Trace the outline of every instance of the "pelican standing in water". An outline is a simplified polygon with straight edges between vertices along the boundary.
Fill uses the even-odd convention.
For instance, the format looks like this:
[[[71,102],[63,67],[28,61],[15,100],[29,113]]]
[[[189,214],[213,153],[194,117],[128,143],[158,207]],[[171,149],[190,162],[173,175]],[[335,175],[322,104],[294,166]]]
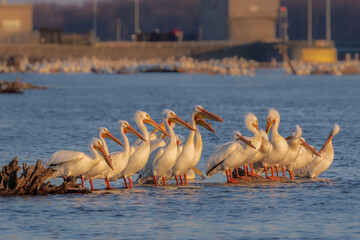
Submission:
[[[193,107],[191,112],[190,123],[191,127],[197,131],[190,131],[188,136],[186,140],[182,145],[182,150],[180,154],[177,158],[175,165],[172,169],[172,173],[175,177],[177,183],[179,186],[178,177],[179,176],[182,184],[184,184],[183,180],[182,175],[184,175],[185,184],[187,184],[187,179],[186,174],[189,170],[193,169],[193,165],[195,154],[195,135],[197,134],[201,136],[198,128],[196,123],[198,119],[209,119],[221,122],[224,120],[217,115],[205,110],[202,106],[198,105]],[[204,125],[205,127],[209,129],[208,123],[204,122],[198,121],[199,123]]]
[[[292,161],[285,167],[286,169],[289,173],[291,179],[294,179],[294,170],[299,169],[304,167],[312,161],[316,156],[320,156],[319,154],[314,147],[308,144],[303,137],[299,137],[300,143],[300,149],[296,158]]]
[[[140,184],[144,183],[153,178],[156,186],[158,185],[157,177],[162,178],[163,182],[163,185],[166,185],[166,181],[165,176],[172,168],[175,164],[178,152],[176,140],[176,136],[173,129],[175,123],[180,125],[193,131],[197,131],[177,116],[173,111],[169,110],[164,110],[163,115],[163,120],[165,124],[167,132],[169,133],[169,141],[166,146],[158,148],[150,154],[149,160],[144,169],[142,170],[140,178],[138,181]]]
[[[154,121],[151,118],[146,112],[140,111],[136,111],[134,118],[135,122],[138,128],[144,137],[145,141],[132,145],[130,152],[130,157],[126,166],[122,173],[115,177],[122,177],[124,180],[126,188],[132,188],[132,176],[140,171],[147,163],[150,153],[150,135],[144,123],[150,124],[163,133],[168,136],[168,134],[165,129],[160,126]],[[126,178],[130,179],[129,180],[129,186],[127,183]],[[112,179],[115,180],[117,179]]]
[[[263,149],[263,139],[262,139],[258,125],[258,120],[256,116],[252,113],[249,113],[245,115],[244,120],[246,128],[254,135],[251,137],[245,137],[246,139],[252,143],[255,147],[255,149],[253,148],[246,148],[246,152],[244,153],[246,157],[246,161],[244,163],[244,167],[245,179],[252,180],[246,175],[254,176],[258,176],[258,175],[254,173],[253,164],[254,163],[258,161],[255,157],[256,153],[261,149]],[[236,170],[237,177],[240,177],[238,171],[237,167]],[[251,172],[249,172],[248,165],[249,163],[250,165]]]
[[[242,165],[246,159],[246,157],[244,153],[248,147],[255,148],[255,147],[252,143],[242,136],[240,132],[238,131],[233,133],[233,139],[235,140],[216,147],[213,153],[209,157],[206,163],[206,174],[208,178],[220,171],[225,171],[227,178],[228,183],[234,183],[237,182],[233,179],[231,171],[236,167]],[[238,140],[242,141],[246,145],[242,145]]]
[[[317,178],[317,176],[328,169],[332,163],[334,158],[334,148],[333,150],[332,140],[335,135],[337,135],[340,130],[339,124],[335,124],[333,130],[331,131],[327,140],[319,152],[320,156],[318,156],[312,161],[304,167],[295,171],[294,173],[296,177],[304,177]]]
[[[100,173],[91,171],[87,174],[89,178],[98,179],[104,179],[105,181],[106,189],[111,190],[109,189],[113,189],[110,185],[110,181],[111,181],[113,177],[121,173],[127,165],[130,153],[130,146],[129,141],[126,135],[126,133],[131,133],[140,139],[144,140],[144,139],[140,133],[139,133],[132,127],[130,125],[127,121],[121,120],[118,123],[119,131],[121,136],[124,143],[124,147],[123,151],[119,151],[111,153],[110,156],[112,160],[113,164],[113,172],[112,170],[107,168],[101,172]]]
[[[300,138],[302,134],[302,130],[299,125],[295,125],[295,126],[292,131],[292,134],[288,137],[286,139],[288,143],[288,151],[286,157],[281,160],[283,161],[280,161],[279,166],[281,169],[283,174],[283,178],[286,178],[285,172],[286,166],[296,159],[299,153],[301,145],[301,141]],[[291,178],[291,173],[290,176]]]
[[[105,169],[109,168],[105,161],[98,161],[98,163],[93,167],[89,170],[83,174],[83,178],[87,180],[89,179],[91,187],[91,190],[94,190],[92,179],[92,177],[96,176],[104,171],[105,171]],[[106,142],[104,138],[107,138],[124,147],[124,145],[108,131],[108,129],[104,127],[100,127],[98,131],[98,136],[102,143],[102,145],[107,156],[108,154],[109,156],[109,151]],[[114,161],[112,158],[112,163],[114,163]]]
[[[106,153],[103,147],[101,140],[97,138],[92,138],[89,147],[91,156],[88,155],[82,152],[65,150],[61,150],[56,152],[47,159],[44,166],[50,167],[56,170],[50,178],[61,177],[59,176],[66,177],[72,176],[77,177],[81,176],[82,184],[84,188],[84,180],[81,174],[83,174],[93,167],[100,161],[104,160],[112,170],[113,168],[112,163],[110,157]]]
[[[198,130],[195,135],[195,149],[194,160],[190,168],[192,170],[189,170],[186,176],[187,176],[187,179],[195,179],[195,173],[201,177],[201,178],[205,179],[205,178],[199,169],[196,167],[199,162],[201,158],[203,145],[202,141],[202,137],[200,131]],[[215,131],[212,127],[210,123],[208,123],[204,120],[201,118],[200,118],[196,120],[196,124],[201,126],[210,131],[215,133]]]
[[[268,179],[275,180],[280,180],[280,179],[274,176],[274,166],[276,166],[277,174],[278,172],[278,164],[286,157],[288,149],[288,144],[285,138],[282,137],[278,132],[278,130],[280,122],[280,115],[277,110],[273,109],[270,109],[269,112],[267,119],[266,133],[269,134],[270,128],[271,130],[271,139],[272,149],[262,162],[266,176]],[[270,165],[272,173],[272,177],[268,176],[267,167]]]

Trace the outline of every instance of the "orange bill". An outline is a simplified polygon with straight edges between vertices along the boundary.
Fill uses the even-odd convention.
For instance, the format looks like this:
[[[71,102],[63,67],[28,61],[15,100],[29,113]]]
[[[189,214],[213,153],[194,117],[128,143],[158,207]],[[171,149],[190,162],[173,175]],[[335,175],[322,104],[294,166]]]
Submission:
[[[246,138],[242,136],[237,136],[239,137],[235,140],[239,140],[243,142],[249,146],[255,149],[257,148],[251,143],[252,142],[246,139]]]
[[[122,147],[126,147],[120,142],[120,140],[115,137],[109,132],[108,131],[102,134],[103,139],[104,138],[107,138],[122,146]]]
[[[301,145],[302,145],[310,151],[316,155],[320,157],[321,157],[321,156],[314,147],[310,146],[307,142],[306,144],[306,141],[301,140]]]
[[[114,170],[112,164],[112,162],[110,156],[106,154],[104,148],[100,145],[93,145],[93,146],[102,156],[111,169]]]
[[[197,113],[195,116],[195,118],[202,118],[216,121],[220,122],[224,122],[224,120],[216,114],[210,112],[204,109],[202,109],[201,112]]]
[[[207,123],[206,121],[201,118],[200,118],[196,120],[196,124],[200,125],[201,126],[210,131],[214,132],[216,131],[212,128],[211,123]]]
[[[145,123],[147,123],[151,125],[156,129],[160,131],[167,136],[169,136],[169,134],[167,133],[163,123],[162,122],[163,126],[161,126],[154,121],[150,118],[149,119],[145,119],[144,122]]]
[[[169,117],[169,122],[173,122],[182,126],[191,130],[196,131],[198,130],[195,129],[187,123],[181,119],[177,116],[175,115],[174,117],[170,118]]]
[[[129,132],[131,133],[140,139],[146,142],[146,139],[137,131],[132,127],[129,125],[128,126],[124,128],[125,133]]]
[[[332,131],[324,145],[323,146],[320,150],[319,153],[323,152],[323,151],[332,139],[333,138]]]
[[[268,119],[266,129],[266,133],[268,134],[275,120],[269,121]]]

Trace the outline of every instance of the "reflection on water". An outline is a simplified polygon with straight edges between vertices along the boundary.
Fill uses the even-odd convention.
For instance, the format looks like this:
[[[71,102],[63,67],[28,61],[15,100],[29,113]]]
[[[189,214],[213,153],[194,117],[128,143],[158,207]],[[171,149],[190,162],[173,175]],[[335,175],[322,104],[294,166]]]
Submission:
[[[99,190],[89,195],[68,195],[25,197],[0,197],[0,224],[1,238],[34,238],[38,239],[63,238],[135,238],[158,239],[180,238],[184,239],[221,238],[321,238],[356,238],[360,233],[359,227],[360,217],[356,213],[360,208],[358,203],[360,182],[357,176],[359,149],[353,144],[359,141],[358,120],[360,116],[360,109],[355,106],[360,100],[358,92],[360,83],[356,76],[331,77],[327,76],[285,76],[282,71],[260,70],[255,77],[234,78],[225,76],[162,74],[112,75],[79,74],[75,75],[43,75],[31,74],[21,75],[22,80],[49,87],[47,91],[28,91],[23,95],[1,95],[0,141],[1,165],[7,163],[15,156],[19,156],[19,160],[34,164],[38,158],[45,159],[57,150],[64,149],[88,152],[88,140],[95,135],[99,126],[105,126],[115,135],[119,135],[116,123],[119,119],[131,120],[135,111],[139,109],[147,111],[153,119],[159,122],[163,108],[171,108],[186,121],[193,105],[200,104],[224,118],[225,123],[213,123],[216,134],[202,130],[204,144],[203,155],[198,169],[204,169],[206,160],[215,146],[229,140],[231,131],[238,129],[245,135],[249,135],[243,125],[243,115],[251,111],[258,116],[260,127],[265,128],[267,111],[271,107],[277,108],[281,114],[280,133],[287,136],[295,124],[299,124],[307,141],[319,149],[336,121],[341,127],[341,132],[334,138],[335,158],[332,166],[320,176],[321,180],[300,180],[289,183],[234,185],[224,184],[225,176],[218,174],[209,179],[194,182],[187,186],[178,187],[173,184],[156,188],[151,185],[137,186],[133,189],[124,189],[121,179],[111,185],[119,189],[112,191]],[[95,181],[95,188],[104,189],[103,181]],[[175,131],[186,136],[187,130],[177,127]],[[14,79],[15,75],[1,75],[4,80]],[[109,141],[109,148],[115,151],[119,147]]]

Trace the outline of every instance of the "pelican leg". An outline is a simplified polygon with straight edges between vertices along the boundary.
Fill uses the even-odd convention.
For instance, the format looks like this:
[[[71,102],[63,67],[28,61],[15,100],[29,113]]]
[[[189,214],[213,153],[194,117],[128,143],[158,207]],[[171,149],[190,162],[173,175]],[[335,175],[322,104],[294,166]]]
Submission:
[[[166,183],[165,176],[162,177],[163,183],[163,185],[166,186]]]
[[[91,190],[94,190],[92,179],[89,179],[89,181],[91,186]]]
[[[181,174],[180,174],[179,178],[180,176],[181,185],[184,185],[183,178]]]
[[[238,183],[238,181],[233,178],[232,170],[231,169],[227,170],[229,171],[230,178],[230,182],[233,183]]]
[[[264,169],[266,176],[267,179],[270,179],[269,175],[268,177],[267,167],[265,166],[264,165]]]
[[[82,188],[86,188],[84,186],[84,178],[82,176],[81,179]]]
[[[157,177],[155,175],[154,178],[155,186],[158,186],[157,179]]]
[[[287,178],[286,175],[285,171],[285,167],[282,167],[283,178]]]
[[[240,175],[238,169],[240,167],[235,167],[236,171],[237,178],[240,178]]]
[[[225,170],[227,178],[227,182],[230,183],[230,180],[228,170]]]
[[[179,175],[175,175],[175,180],[176,178],[177,185],[179,185],[178,176]]]
[[[294,179],[294,171],[293,170],[289,170],[290,178],[290,179]]]
[[[250,165],[251,172],[249,171],[248,170],[248,175],[254,177],[263,177],[259,175],[255,173],[254,174],[253,164],[252,162]]]
[[[132,188],[133,187],[132,182],[132,178],[131,177],[127,178],[129,179],[129,182],[130,186],[128,187]]]
[[[272,165],[271,169],[272,175],[270,178],[272,180],[281,180],[279,178],[275,177],[274,171],[274,167]]]
[[[123,178],[126,188],[129,188],[125,175]]]
[[[278,166],[276,166],[277,177],[279,178],[280,177],[279,172]]]
[[[185,186],[187,183],[187,177],[186,173],[184,174]]]
[[[106,189],[109,190],[116,189],[110,186],[110,182],[109,182],[108,178],[105,179]]]
[[[233,176],[232,171],[233,170],[229,169],[230,176],[230,180],[233,181],[234,180]]]
[[[243,166],[245,175],[244,176],[240,176],[240,180],[241,179],[249,181],[252,181],[248,176],[247,172],[248,174],[248,167],[249,166],[245,165]]]

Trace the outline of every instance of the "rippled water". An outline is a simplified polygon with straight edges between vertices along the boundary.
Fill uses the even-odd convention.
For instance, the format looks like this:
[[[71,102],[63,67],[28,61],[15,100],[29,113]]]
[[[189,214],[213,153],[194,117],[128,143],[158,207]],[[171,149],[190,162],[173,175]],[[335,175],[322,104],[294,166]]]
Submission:
[[[22,197],[0,197],[0,239],[34,238],[38,239],[59,238],[127,238],[165,239],[174,238],[190,239],[269,238],[298,238],[321,239],[358,238],[360,234],[360,218],[359,212],[360,183],[357,170],[360,166],[358,159],[359,153],[360,83],[359,76],[286,76],[282,70],[258,70],[255,77],[242,77],[172,74],[100,75],[89,74],[65,75],[48,75],[28,74],[0,75],[0,79],[13,80],[17,75],[24,81],[46,86],[47,90],[26,91],[24,95],[0,95],[0,165],[6,164],[16,155],[21,162],[35,163],[38,158],[45,160],[54,152],[62,149],[88,151],[89,138],[96,135],[98,126],[105,126],[118,137],[117,121],[121,119],[132,121],[133,114],[138,109],[146,110],[154,120],[160,121],[162,109],[171,108],[181,117],[188,120],[191,106],[199,104],[224,118],[225,123],[213,123],[216,134],[202,130],[204,143],[203,156],[198,168],[204,169],[206,159],[216,145],[228,141],[232,130],[239,130],[245,135],[249,135],[243,124],[243,115],[250,111],[257,115],[261,127],[265,128],[268,109],[274,106],[281,113],[280,133],[286,137],[297,123],[303,128],[303,136],[319,150],[336,121],[341,127],[340,133],[334,138],[335,158],[331,167],[321,175],[318,181],[307,180],[284,184],[277,183],[261,185],[226,185],[224,175],[218,174],[211,178],[181,187],[172,185],[165,187],[137,186],[133,189],[124,189],[122,180],[112,184],[119,189],[112,191],[98,191],[89,195],[69,195]],[[176,132],[186,135],[187,131],[177,126]],[[110,150],[118,150],[117,146],[109,142]],[[96,187],[103,188],[103,183],[97,180]]]

